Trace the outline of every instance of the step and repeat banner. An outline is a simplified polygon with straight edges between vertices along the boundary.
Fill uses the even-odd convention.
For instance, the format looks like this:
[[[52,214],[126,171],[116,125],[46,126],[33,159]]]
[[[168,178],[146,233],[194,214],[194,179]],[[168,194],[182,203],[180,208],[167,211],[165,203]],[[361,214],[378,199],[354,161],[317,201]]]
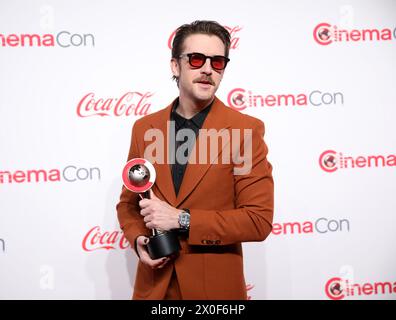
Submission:
[[[396,299],[396,93],[396,0],[308,1],[199,1],[154,1],[0,0],[0,299],[131,299],[137,259],[119,228],[115,207],[118,201],[122,184],[121,173],[127,158],[133,124],[137,119],[162,109],[179,94],[170,70],[171,45],[177,26],[197,20],[216,20],[228,29],[232,38],[229,64],[217,96],[231,108],[261,119],[266,125],[265,140],[269,148],[268,160],[273,164],[275,185],[275,214],[272,234],[262,243],[244,243],[244,261],[248,295],[252,299]]]

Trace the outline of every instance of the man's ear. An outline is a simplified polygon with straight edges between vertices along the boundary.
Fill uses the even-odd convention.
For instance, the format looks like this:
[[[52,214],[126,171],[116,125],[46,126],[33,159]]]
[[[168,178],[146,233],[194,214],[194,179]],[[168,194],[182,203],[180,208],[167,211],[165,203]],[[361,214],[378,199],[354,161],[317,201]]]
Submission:
[[[173,58],[170,60],[170,64],[173,76],[177,77],[177,79],[180,75],[180,66],[177,59]]]

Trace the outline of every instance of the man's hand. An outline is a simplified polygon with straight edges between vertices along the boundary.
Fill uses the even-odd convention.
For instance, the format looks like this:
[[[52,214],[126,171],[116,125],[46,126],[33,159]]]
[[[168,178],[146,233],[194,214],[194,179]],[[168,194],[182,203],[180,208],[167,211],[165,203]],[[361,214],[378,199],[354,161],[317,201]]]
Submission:
[[[158,259],[153,260],[149,255],[145,246],[146,246],[150,239],[144,236],[139,236],[136,241],[138,254],[142,263],[152,268],[152,269],[163,268],[170,259],[170,258],[166,257]]]
[[[140,214],[144,217],[144,221],[147,228],[152,229],[156,229],[162,231],[170,231],[168,230],[179,228],[179,224],[178,220],[179,214],[183,211],[170,206],[168,203],[157,198],[152,190],[150,190],[150,199],[143,199],[139,201],[139,205],[141,208]]]

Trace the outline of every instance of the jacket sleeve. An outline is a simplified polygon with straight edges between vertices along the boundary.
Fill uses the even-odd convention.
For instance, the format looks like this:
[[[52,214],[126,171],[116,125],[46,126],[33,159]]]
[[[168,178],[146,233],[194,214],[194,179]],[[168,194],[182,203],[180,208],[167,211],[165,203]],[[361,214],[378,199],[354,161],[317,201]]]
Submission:
[[[126,238],[135,250],[136,251],[135,243],[135,239],[140,235],[144,235],[148,236],[149,234],[148,230],[145,226],[144,222],[140,215],[140,208],[138,204],[139,200],[138,194],[132,192],[126,189],[123,185],[119,203],[116,205],[118,220],[121,228]],[[132,130],[131,144],[128,156],[128,161],[131,159],[140,157],[138,147],[137,140],[137,136],[136,121]]]
[[[227,245],[235,243],[254,241],[263,241],[270,233],[272,229],[272,225],[274,201],[274,186],[272,174],[272,166],[267,160],[268,149],[264,141],[264,125],[262,121],[254,118],[252,128],[252,154],[251,168],[250,172],[240,175],[234,175],[235,201],[235,209],[221,211],[215,210],[202,210],[190,208],[191,215],[190,228],[188,243],[191,245]],[[245,144],[241,141],[240,149]]]

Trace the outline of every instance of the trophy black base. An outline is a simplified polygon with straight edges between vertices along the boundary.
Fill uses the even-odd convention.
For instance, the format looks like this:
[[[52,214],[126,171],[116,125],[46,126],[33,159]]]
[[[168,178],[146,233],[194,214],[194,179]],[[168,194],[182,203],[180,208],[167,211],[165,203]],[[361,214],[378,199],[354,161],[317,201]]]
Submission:
[[[149,244],[148,242],[147,247],[150,257],[153,259],[158,259],[163,257],[167,257],[173,254],[177,254],[180,249],[180,245],[179,240],[176,234],[172,232],[162,232],[150,237]]]

